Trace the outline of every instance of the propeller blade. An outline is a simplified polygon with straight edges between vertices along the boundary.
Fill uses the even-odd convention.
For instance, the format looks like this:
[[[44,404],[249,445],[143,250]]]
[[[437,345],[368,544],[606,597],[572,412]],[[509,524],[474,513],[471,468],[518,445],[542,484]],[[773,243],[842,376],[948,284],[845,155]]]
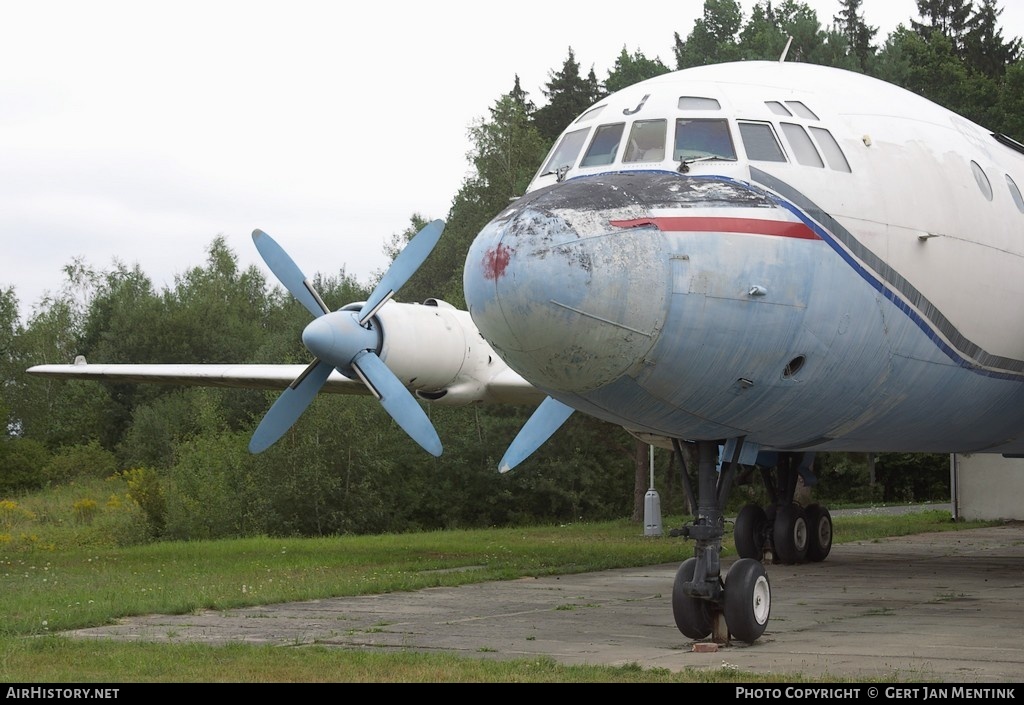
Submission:
[[[332,313],[292,259],[269,235],[258,229],[251,233],[254,243],[267,265],[283,285],[315,318],[303,331],[303,342],[317,358],[281,395],[270,408],[253,435],[248,448],[253,453],[259,453],[277,441],[296,421],[310,404],[335,369],[349,376],[354,371],[401,428],[424,449],[438,457],[442,452],[441,442],[422,407],[397,377],[371,350],[380,348],[382,331],[365,325],[412,275],[435,247],[444,229],[444,222],[436,219],[414,236],[398,256],[366,302],[361,305],[358,315],[353,313],[357,304]]]
[[[331,312],[299,268],[279,244],[262,230],[253,230],[252,237],[255,245],[268,267],[285,287],[315,318]]]
[[[268,411],[254,433],[249,445],[249,452],[258,454],[272,445],[292,426],[311,403],[334,369],[330,364],[316,360],[282,393]]]
[[[574,409],[548,396],[523,426],[499,463],[499,472],[504,473],[508,472],[526,459],[553,435],[573,413]]]
[[[386,411],[409,436],[433,456],[441,456],[442,450],[440,439],[423,409],[410,392],[375,353],[364,351],[355,356],[351,364],[361,379],[378,399]]]
[[[443,221],[435,219],[416,234],[394,260],[389,269],[360,310],[358,318],[360,325],[364,325],[408,280],[426,259],[438,242],[445,226]]]

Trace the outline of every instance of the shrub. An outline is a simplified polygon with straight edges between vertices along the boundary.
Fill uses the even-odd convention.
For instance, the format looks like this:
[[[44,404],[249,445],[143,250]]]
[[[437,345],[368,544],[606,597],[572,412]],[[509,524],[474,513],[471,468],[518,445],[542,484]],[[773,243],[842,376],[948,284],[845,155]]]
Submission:
[[[142,509],[145,515],[147,526],[152,536],[157,537],[162,535],[166,524],[167,512],[166,501],[159,477],[155,470],[148,468],[136,468],[122,472],[121,476],[127,484],[129,497]]]
[[[42,444],[30,439],[13,438],[0,441],[0,494],[11,494],[41,488],[44,483],[43,469],[50,460],[50,454]]]
[[[114,474],[117,469],[116,459],[113,453],[102,448],[97,440],[93,440],[86,444],[80,444],[64,447],[54,455],[44,469],[44,477],[46,481],[55,484],[64,483],[74,479],[86,477],[104,479]]]

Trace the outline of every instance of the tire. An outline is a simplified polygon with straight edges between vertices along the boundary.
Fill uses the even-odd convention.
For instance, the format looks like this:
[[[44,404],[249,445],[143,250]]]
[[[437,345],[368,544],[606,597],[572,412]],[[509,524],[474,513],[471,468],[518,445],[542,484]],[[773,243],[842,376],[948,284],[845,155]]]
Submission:
[[[806,559],[808,546],[808,529],[805,511],[799,505],[793,504],[778,508],[773,527],[773,540],[776,557],[780,563],[787,564],[801,563]]]
[[[829,554],[832,546],[833,532],[833,525],[831,516],[827,508],[818,504],[811,504],[805,509],[808,532],[808,548],[806,557],[808,561],[817,562],[823,561]]]
[[[726,578],[724,593],[724,615],[731,635],[738,640],[749,643],[756,641],[765,631],[770,614],[771,602],[771,590],[766,570],[760,562],[753,559],[740,559],[733,564]]]
[[[692,581],[697,562],[697,558],[690,558],[683,562],[677,572],[673,589],[672,600],[673,613],[677,627],[684,636],[693,639],[704,639],[712,632],[712,616],[709,602],[703,599],[691,597],[683,592],[682,587],[683,583]]]
[[[768,524],[766,514],[760,506],[752,504],[747,504],[740,511],[737,516],[734,527],[734,542],[738,556],[742,558],[749,558],[761,561],[764,555],[765,531]]]

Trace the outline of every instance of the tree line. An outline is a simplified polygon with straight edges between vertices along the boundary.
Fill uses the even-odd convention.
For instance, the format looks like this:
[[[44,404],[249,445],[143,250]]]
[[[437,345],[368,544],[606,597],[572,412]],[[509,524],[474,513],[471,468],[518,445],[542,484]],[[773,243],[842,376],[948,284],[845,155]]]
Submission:
[[[37,379],[24,374],[30,365],[71,362],[78,354],[105,363],[308,363],[299,335],[309,315],[256,267],[243,269],[223,238],[214,237],[207,248],[205,262],[179,275],[173,285],[158,291],[143,271],[117,264],[106,270],[79,259],[65,265],[62,289],[37,303],[27,321],[20,320],[16,290],[0,288],[0,411],[8,431],[0,436],[0,497],[88,477],[123,474],[147,517],[147,538],[209,538],[246,535],[329,535],[632,517],[639,522],[648,481],[648,449],[619,428],[577,414],[526,464],[506,476],[496,473],[497,460],[533,409],[508,406],[428,409],[446,449],[442,458],[427,457],[377,406],[360,397],[322,395],[286,436],[261,456],[247,453],[247,440],[277,393]],[[861,10],[861,0],[837,0],[836,15],[822,19],[802,1],[758,2],[746,19],[737,0],[705,0],[703,14],[685,36],[675,32],[671,46],[676,69],[725,61],[780,58],[835,66],[876,76],[925,96],[997,132],[1024,138],[1024,74],[1020,39],[1003,37],[997,0],[917,0],[918,14],[881,41]],[[469,130],[471,171],[452,200],[444,236],[430,258],[401,290],[403,301],[439,298],[463,308],[462,265],[475,234],[514,197],[521,195],[562,129],[604,95],[673,69],[624,46],[603,80],[581,66],[571,46],[563,65],[549,74],[539,108],[515,76],[510,87]],[[948,497],[948,458],[882,454],[873,460],[878,484],[869,488],[866,458],[828,453],[817,460],[822,490],[837,499],[926,499]],[[316,286],[331,309],[366,298],[374,282],[359,282],[343,269],[316,274]],[[678,465],[668,452],[658,451],[658,478],[665,512],[686,512]],[[429,218],[412,213],[407,230],[394,234],[384,250],[393,258]]]

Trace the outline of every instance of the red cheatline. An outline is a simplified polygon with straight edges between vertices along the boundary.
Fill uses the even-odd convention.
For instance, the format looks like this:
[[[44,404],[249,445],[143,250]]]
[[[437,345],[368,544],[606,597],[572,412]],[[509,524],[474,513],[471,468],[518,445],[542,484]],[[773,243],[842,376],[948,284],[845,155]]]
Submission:
[[[662,231],[679,232],[716,232],[745,233],[758,235],[775,236],[814,240],[821,239],[805,223],[798,222],[745,218],[711,217],[657,217],[653,218],[609,221],[611,225],[623,228],[631,228],[652,225]]]

